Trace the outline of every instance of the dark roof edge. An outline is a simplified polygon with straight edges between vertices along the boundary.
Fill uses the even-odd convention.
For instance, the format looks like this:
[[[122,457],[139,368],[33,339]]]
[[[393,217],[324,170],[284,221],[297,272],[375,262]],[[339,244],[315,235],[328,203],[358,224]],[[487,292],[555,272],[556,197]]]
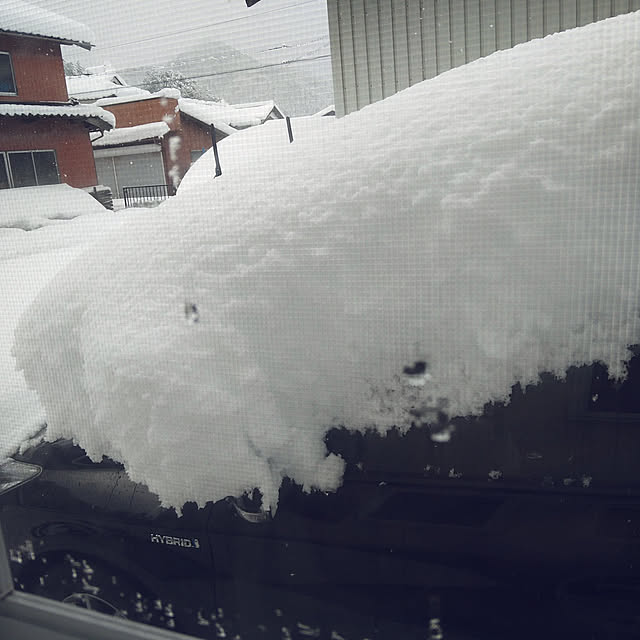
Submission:
[[[212,126],[214,126],[218,134],[222,134],[220,138],[228,137],[230,134],[218,125],[212,125],[192,115],[180,110],[180,117],[183,118],[185,117],[200,126],[210,131]],[[230,129],[235,129],[237,128],[230,125],[225,125]]]
[[[162,145],[165,136],[153,136],[132,141],[117,143],[104,144],[92,147],[94,151],[97,151],[105,149],[107,150],[130,147],[147,145],[150,144],[155,144]],[[101,138],[97,138],[98,141]]]
[[[69,115],[63,114],[3,114],[0,113],[0,117],[13,118],[64,118],[70,120],[77,120],[91,125],[91,131],[102,131],[111,130],[113,127],[103,119],[96,116],[84,116],[77,114],[71,114]]]
[[[89,42],[72,40],[64,38],[27,33],[0,28],[0,35],[4,34],[13,35],[51,41],[66,45],[75,45],[90,51],[95,45]]]

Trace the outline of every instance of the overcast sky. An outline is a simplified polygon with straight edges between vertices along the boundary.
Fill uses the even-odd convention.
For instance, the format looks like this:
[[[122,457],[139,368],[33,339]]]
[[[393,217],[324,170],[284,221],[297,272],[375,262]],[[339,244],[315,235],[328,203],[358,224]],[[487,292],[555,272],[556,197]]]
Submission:
[[[78,47],[64,48],[63,54],[66,59],[81,61],[84,65],[110,63],[118,69],[167,60],[191,45],[210,40],[223,41],[244,51],[312,40],[327,35],[326,0],[261,0],[255,7],[247,8],[244,0],[104,0],[96,3],[83,0],[28,0],[33,3],[88,25],[95,34],[95,47],[89,55]]]

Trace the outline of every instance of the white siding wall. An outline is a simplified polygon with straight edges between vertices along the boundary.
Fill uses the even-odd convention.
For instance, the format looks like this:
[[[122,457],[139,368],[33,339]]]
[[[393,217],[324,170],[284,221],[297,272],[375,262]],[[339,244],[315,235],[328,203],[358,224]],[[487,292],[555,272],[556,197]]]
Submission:
[[[327,0],[328,7],[336,109],[337,115],[343,115],[376,101],[418,82],[501,49],[509,48],[519,43],[616,15],[640,9],[640,0]]]

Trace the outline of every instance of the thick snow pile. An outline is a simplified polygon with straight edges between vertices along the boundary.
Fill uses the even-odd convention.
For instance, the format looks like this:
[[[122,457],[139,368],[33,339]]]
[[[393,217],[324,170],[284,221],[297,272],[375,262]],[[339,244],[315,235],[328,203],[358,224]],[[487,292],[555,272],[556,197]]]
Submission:
[[[247,128],[223,139],[217,145],[220,162],[225,182],[230,181],[233,177],[249,184],[239,188],[255,189],[254,180],[262,180],[261,175],[269,165],[279,165],[287,162],[288,154],[295,152],[299,143],[312,144],[316,149],[316,153],[331,153],[330,138],[325,138],[335,125],[335,117],[311,117],[291,118],[291,126],[294,144],[290,144],[286,121],[282,119],[268,121],[261,125]],[[203,184],[207,184],[215,174],[215,168],[213,152],[209,149],[189,170],[183,178],[178,189],[178,195],[183,196],[190,195],[197,198]]]
[[[56,184],[44,186],[0,190],[0,228],[7,227],[30,230],[87,214],[106,213],[105,208],[86,191],[73,188],[66,184]]]
[[[28,387],[21,371],[17,371],[15,360],[11,355],[14,338],[14,331],[20,317],[47,282],[63,267],[79,254],[83,247],[94,241],[112,225],[119,223],[118,215],[82,216],[61,225],[47,226],[27,233],[19,228],[0,228],[0,298],[3,302],[0,324],[0,377],[2,384],[0,395],[0,459],[14,452],[24,440],[40,430],[47,417],[35,391]]]
[[[73,436],[94,458],[104,453],[124,461],[132,479],[144,482],[168,504],[217,499],[258,485],[273,506],[282,475],[327,490],[339,485],[342,463],[326,454],[322,436],[332,423],[354,428],[408,426],[410,405],[445,408],[450,416],[479,412],[487,401],[507,399],[514,382],[535,382],[544,370],[562,376],[570,364],[603,360],[615,375],[622,375],[628,346],[640,336],[640,275],[638,206],[640,150],[640,14],[631,14],[526,44],[454,70],[322,128],[320,136],[301,136],[292,144],[248,150],[243,161],[214,180],[210,153],[196,164],[202,177],[196,189],[183,184],[179,196],[113,233],[62,271],[27,310],[16,332],[15,356],[46,408],[50,437]]]
[[[11,355],[15,327],[22,313],[29,305],[38,292],[54,274],[75,255],[69,251],[35,254],[28,258],[22,257],[3,261],[1,265],[3,276],[0,280],[0,295],[4,301],[12,301],[3,306],[2,321],[0,325],[0,376],[2,380],[3,388],[0,398],[0,414],[2,418],[2,429],[0,429],[0,459],[14,452],[25,438],[30,436],[41,427],[45,420],[45,413],[35,391],[28,387],[21,372],[16,371],[15,362]],[[4,239],[5,229],[0,229],[0,238]]]

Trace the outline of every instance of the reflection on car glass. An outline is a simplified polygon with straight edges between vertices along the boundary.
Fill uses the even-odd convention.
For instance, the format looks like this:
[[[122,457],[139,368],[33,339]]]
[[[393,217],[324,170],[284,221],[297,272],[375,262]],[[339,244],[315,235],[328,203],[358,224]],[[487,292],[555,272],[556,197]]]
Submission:
[[[423,494],[409,491],[395,493],[377,510],[373,513],[371,517],[384,520],[404,520],[410,522],[441,524],[448,524],[462,526],[480,526],[490,519],[503,501],[500,497],[472,495],[458,495],[449,493],[444,495],[432,494]]]
[[[83,467],[118,469],[122,469],[123,465],[105,456],[104,455],[100,461],[95,461],[85,454],[72,460],[72,464]]]
[[[626,364],[626,377],[621,381],[609,376],[607,367],[601,363],[594,363],[593,368],[592,380],[588,404],[588,409],[593,412],[622,413],[640,413],[640,345],[635,345],[630,348],[632,355]]]

